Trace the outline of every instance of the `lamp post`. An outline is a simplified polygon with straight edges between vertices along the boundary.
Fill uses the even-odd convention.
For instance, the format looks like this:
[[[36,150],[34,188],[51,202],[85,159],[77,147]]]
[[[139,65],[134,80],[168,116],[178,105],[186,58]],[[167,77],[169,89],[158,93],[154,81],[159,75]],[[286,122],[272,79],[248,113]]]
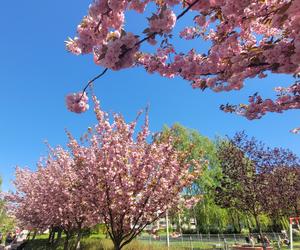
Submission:
[[[293,235],[292,230],[293,226],[292,228],[294,218],[290,218],[289,224],[290,228],[289,226],[290,231],[289,229],[290,239],[290,250],[293,250]]]
[[[167,238],[166,236],[167,240],[166,238],[167,242],[167,246],[169,250],[170,245],[169,232],[169,223],[168,214],[168,210],[166,210],[166,228]]]

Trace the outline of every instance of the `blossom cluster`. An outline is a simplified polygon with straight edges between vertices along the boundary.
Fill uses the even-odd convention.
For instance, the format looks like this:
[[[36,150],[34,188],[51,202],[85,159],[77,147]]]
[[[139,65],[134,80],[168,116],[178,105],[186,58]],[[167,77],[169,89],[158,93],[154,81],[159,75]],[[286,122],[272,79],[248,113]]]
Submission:
[[[170,9],[165,8],[161,10],[160,10],[159,14],[153,14],[149,20],[149,33],[159,33],[157,34],[164,33],[170,33],[174,27],[176,23],[176,16],[172,10]]]
[[[130,67],[134,64],[135,60],[135,55],[139,48],[138,43],[138,38],[131,33],[124,34],[124,32],[121,36],[118,32],[113,32],[110,39],[106,45],[102,45],[95,49],[94,54],[94,60],[97,65],[100,65],[106,68],[109,68],[114,70],[118,70],[124,68]]]
[[[256,94],[249,97],[249,104],[245,105],[227,105],[221,108],[226,112],[235,112],[243,116],[244,116],[250,120],[254,119],[258,119],[265,115],[268,112],[274,112],[281,113],[284,111],[291,109],[300,109],[300,83],[296,83],[288,88],[279,87],[274,89],[279,93],[276,100],[266,99],[264,100],[260,95]]]
[[[86,93],[79,92],[77,93],[73,93],[66,96],[66,104],[69,111],[77,113],[82,113],[88,110],[89,109],[88,98],[86,94]]]
[[[299,126],[298,128],[295,128],[290,131],[290,132],[295,134],[299,134],[300,130]]]

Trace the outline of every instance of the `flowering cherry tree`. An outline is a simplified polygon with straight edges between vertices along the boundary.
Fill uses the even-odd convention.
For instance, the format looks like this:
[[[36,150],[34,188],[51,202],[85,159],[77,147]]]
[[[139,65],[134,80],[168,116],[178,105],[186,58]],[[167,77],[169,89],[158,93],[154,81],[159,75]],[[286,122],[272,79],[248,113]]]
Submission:
[[[155,138],[149,143],[148,115],[140,132],[136,130],[137,119],[127,124],[121,115],[115,114],[111,123],[108,114],[102,111],[94,95],[95,111],[98,123],[93,128],[89,128],[81,143],[67,133],[69,138],[68,150],[62,148],[50,149],[50,154],[36,172],[30,172],[26,170],[17,170],[16,186],[17,192],[9,196],[15,216],[25,225],[37,228],[46,228],[52,226],[60,226],[67,232],[77,230],[79,234],[81,229],[100,222],[105,224],[116,250],[121,249],[133,239],[148,225],[165,215],[166,211],[178,207],[182,191],[197,179],[200,173],[200,163],[189,158],[191,148],[183,151],[177,151],[172,140],[171,136],[160,139]]]
[[[178,76],[190,82],[193,88],[204,89],[209,88],[216,92],[223,91],[240,90],[244,85],[245,79],[256,77],[262,78],[266,77],[268,72],[293,75],[296,77],[300,70],[300,2],[296,0],[281,0],[259,1],[245,0],[241,1],[229,0],[94,0],[90,6],[87,14],[77,28],[77,37],[67,40],[67,49],[76,55],[85,54],[92,54],[96,64],[105,68],[101,74],[90,80],[88,85],[103,75],[108,69],[115,70],[136,66],[143,66],[148,73],[157,73],[164,77],[172,78]],[[228,112],[236,112],[250,119],[256,119],[269,112],[282,112],[288,109],[299,109],[299,82],[297,81],[287,88],[278,88],[279,96],[275,101],[268,99],[264,100],[257,94],[251,97],[247,105],[224,105],[220,108]],[[130,9],[142,15],[147,8],[153,8],[153,3],[157,11],[148,17],[148,25],[143,32],[144,37],[125,30],[125,15]],[[211,47],[205,54],[197,52],[197,48],[192,48],[186,53],[176,50],[175,35],[187,40],[198,39],[211,41]],[[174,34],[174,29],[181,18],[187,13],[194,18],[192,23],[178,34]],[[153,48],[152,52],[144,52],[140,46],[143,42],[148,42]]]
[[[90,203],[91,195],[86,193],[89,181],[87,172],[82,169],[76,159],[68,152],[60,147],[55,149],[51,149],[51,152],[45,161],[38,163],[38,169],[35,173],[28,170],[16,169],[16,175],[15,186],[17,191],[15,194],[11,194],[6,197],[10,204],[10,208],[14,215],[18,220],[20,226],[28,229],[41,230],[59,228],[65,232],[66,236],[65,245],[66,250],[71,236],[75,231],[78,235],[77,239],[79,244],[82,229],[94,225],[99,219],[98,211],[94,204]],[[83,177],[84,172],[86,178]]]
[[[75,139],[71,137],[69,145],[75,157],[80,158],[83,167],[90,170],[95,176],[95,181],[92,186],[96,188],[99,194],[96,202],[101,218],[105,224],[116,249],[120,249],[128,243],[135,237],[147,226],[165,214],[166,210],[174,207],[178,204],[181,192],[199,176],[200,167],[198,162],[188,159],[189,151],[179,152],[174,148],[170,137],[163,140],[153,140],[150,144],[147,140],[149,133],[147,115],[143,128],[137,134],[136,140],[134,135],[137,121],[127,124],[120,115],[114,115],[113,123],[109,122],[108,116],[101,110],[95,97],[93,97],[95,104],[95,111],[98,123],[94,128],[89,130],[89,134],[87,138],[88,146],[81,147]]]

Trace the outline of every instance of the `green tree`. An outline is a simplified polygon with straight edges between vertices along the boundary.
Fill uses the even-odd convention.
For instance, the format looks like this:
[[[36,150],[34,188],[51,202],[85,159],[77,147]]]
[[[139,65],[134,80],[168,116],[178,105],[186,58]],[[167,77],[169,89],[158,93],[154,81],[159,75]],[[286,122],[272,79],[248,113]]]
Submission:
[[[215,144],[208,138],[202,135],[197,130],[189,129],[177,123],[170,127],[164,127],[163,131],[161,136],[172,136],[176,138],[175,142],[177,150],[185,151],[192,148],[190,157],[195,160],[203,162],[203,170],[202,174],[187,193],[194,195],[201,195],[202,197],[201,201],[192,209],[187,209],[184,213],[184,218],[196,218],[197,226],[198,230],[203,233],[214,232],[221,232],[227,229],[229,221],[227,210],[222,208],[215,203],[214,198],[216,187],[219,186],[219,182],[222,173],[217,155],[217,150]]]
[[[162,133],[162,136],[172,136],[176,138],[175,143],[176,148],[181,151],[185,151],[192,147],[190,158],[195,160],[203,162],[203,173],[193,187],[192,192],[196,194],[204,194],[213,192],[218,184],[217,182],[220,177],[222,173],[217,155],[217,151],[215,145],[209,138],[202,135],[197,131],[192,129],[187,128],[177,123],[170,127],[165,126]]]
[[[9,217],[6,212],[5,205],[5,203],[1,196],[0,198],[0,232],[2,233],[6,233],[8,231],[12,230],[14,227],[14,222],[13,218]],[[0,178],[0,192],[1,194],[1,190],[2,180],[0,176]]]

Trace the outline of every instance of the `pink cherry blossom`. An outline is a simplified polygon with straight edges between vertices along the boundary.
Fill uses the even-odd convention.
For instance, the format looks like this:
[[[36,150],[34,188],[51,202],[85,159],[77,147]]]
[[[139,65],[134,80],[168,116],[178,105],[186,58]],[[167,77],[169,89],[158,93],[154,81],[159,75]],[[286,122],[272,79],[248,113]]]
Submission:
[[[131,67],[135,62],[135,55],[138,50],[139,46],[137,44],[139,39],[131,33],[127,33],[122,36],[118,37],[117,36],[113,36],[106,45],[100,46],[94,51],[94,59],[95,63],[109,69],[118,70],[124,68]]]
[[[293,129],[289,132],[296,134],[298,134],[300,132],[300,128],[295,128]]]
[[[66,96],[66,104],[69,111],[77,113],[82,113],[88,110],[89,109],[88,100],[86,93],[79,92],[77,93],[73,93]]]
[[[161,9],[159,13],[157,14],[153,14],[151,18],[149,20],[150,33],[159,33],[157,34],[164,33],[170,33],[174,27],[176,23],[176,16],[172,10],[167,8],[168,9]]]

